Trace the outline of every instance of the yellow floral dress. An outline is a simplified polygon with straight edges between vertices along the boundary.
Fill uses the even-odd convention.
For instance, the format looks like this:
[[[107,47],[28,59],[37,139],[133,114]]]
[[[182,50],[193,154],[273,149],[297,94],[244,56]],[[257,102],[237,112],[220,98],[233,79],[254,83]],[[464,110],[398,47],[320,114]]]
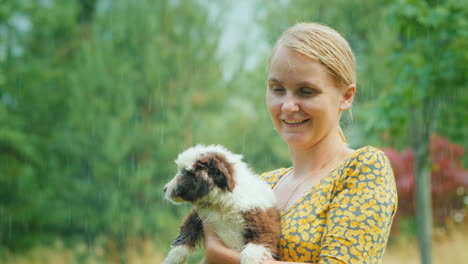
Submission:
[[[388,159],[382,151],[372,147],[365,147],[356,151],[301,197],[296,203],[281,214],[281,222],[282,232],[279,244],[280,260],[323,264],[328,263],[381,263],[392,222],[397,206],[397,193],[393,173]],[[283,168],[262,174],[261,177],[273,187],[291,168]]]

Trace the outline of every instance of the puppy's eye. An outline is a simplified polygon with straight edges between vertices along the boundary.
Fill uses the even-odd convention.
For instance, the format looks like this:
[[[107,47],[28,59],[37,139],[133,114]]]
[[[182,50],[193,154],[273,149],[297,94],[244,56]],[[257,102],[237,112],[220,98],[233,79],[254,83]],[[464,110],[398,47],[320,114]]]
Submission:
[[[184,177],[193,177],[196,175],[192,172],[187,170],[182,170],[181,172],[181,176]]]

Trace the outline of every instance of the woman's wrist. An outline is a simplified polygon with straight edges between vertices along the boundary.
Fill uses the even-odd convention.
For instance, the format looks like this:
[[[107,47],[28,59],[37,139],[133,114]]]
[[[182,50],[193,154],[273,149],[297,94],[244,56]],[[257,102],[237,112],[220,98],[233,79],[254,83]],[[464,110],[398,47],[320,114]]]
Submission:
[[[220,247],[219,243],[220,243],[217,239],[212,237],[209,237],[205,239],[205,244],[204,242],[205,250],[205,255],[212,255],[214,251],[215,252],[218,251]]]
[[[208,263],[213,263],[236,264],[240,264],[240,254],[236,251],[228,248],[224,246],[221,241],[215,238],[212,238],[205,242],[205,257]]]

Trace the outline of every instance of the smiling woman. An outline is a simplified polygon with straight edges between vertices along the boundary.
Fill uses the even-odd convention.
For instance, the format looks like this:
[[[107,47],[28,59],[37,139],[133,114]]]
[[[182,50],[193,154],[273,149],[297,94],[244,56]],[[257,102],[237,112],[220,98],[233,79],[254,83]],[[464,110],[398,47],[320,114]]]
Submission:
[[[281,234],[278,247],[279,261],[302,263],[381,263],[397,204],[397,196],[395,184],[389,160],[382,151],[370,146],[354,150],[349,148],[339,125],[342,112],[350,108],[356,93],[355,60],[352,51],[345,39],[333,29],[316,23],[300,23],[287,30],[275,44],[270,60],[266,96],[266,103],[274,126],[281,137],[288,145],[292,164],[292,168],[283,168],[265,173],[261,177],[273,188],[277,200],[276,207],[281,213]],[[209,263],[240,263],[239,254],[227,249],[208,229],[205,233],[205,249]]]
[[[351,85],[345,89],[338,89],[332,77],[328,72],[326,67],[318,62],[309,58],[286,47],[279,47],[272,58],[270,64],[267,94],[267,105],[276,129],[280,135],[290,146],[294,145],[299,148],[307,148],[315,144],[328,135],[339,135],[339,124],[340,113],[350,107],[355,93],[355,86]]]

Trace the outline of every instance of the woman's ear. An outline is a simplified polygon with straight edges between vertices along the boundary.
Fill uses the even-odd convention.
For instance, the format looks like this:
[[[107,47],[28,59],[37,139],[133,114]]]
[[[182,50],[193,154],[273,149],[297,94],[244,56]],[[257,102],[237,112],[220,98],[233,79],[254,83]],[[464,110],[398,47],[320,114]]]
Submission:
[[[351,107],[351,106],[353,102],[356,91],[356,84],[351,84],[346,87],[346,88],[341,99],[340,106],[340,111],[344,111]]]

